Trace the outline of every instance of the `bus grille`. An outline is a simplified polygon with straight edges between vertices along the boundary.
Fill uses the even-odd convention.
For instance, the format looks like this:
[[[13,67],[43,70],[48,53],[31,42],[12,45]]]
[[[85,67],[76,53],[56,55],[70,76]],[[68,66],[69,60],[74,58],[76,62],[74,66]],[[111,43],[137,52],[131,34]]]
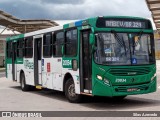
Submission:
[[[144,68],[111,68],[109,71],[110,74],[117,76],[127,76],[142,75],[147,74],[152,71],[147,67],[142,67]]]

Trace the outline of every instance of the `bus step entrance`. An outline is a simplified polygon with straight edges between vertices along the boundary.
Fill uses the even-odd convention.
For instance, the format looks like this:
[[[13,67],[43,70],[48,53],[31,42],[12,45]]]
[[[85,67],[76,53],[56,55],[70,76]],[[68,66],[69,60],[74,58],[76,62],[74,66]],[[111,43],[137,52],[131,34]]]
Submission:
[[[89,78],[85,78],[83,79],[84,81],[84,89],[91,90],[91,80]]]
[[[36,89],[42,89],[42,86],[36,86]]]
[[[80,94],[90,96],[94,96],[90,93],[81,92]]]

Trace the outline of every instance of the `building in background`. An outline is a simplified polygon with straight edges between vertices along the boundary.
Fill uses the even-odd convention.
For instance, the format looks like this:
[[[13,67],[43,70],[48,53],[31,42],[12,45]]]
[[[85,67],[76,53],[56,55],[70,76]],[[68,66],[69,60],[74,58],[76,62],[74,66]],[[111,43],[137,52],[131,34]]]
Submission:
[[[154,37],[155,39],[155,49],[156,51],[155,50],[156,59],[160,59],[160,32],[159,31],[155,31]]]
[[[25,33],[34,31],[47,28],[57,26],[59,25],[55,22],[51,20],[42,19],[40,20],[41,19],[35,20],[25,20],[17,18],[1,10],[0,11],[0,66],[4,66],[5,52],[5,41],[6,37],[12,36],[15,35],[22,33]],[[18,30],[18,34],[17,32]],[[10,33],[11,31],[11,35]]]
[[[5,40],[6,36],[5,35],[1,35],[0,40],[0,66],[4,66],[5,52]]]
[[[14,32],[8,29],[5,29],[4,31],[4,27],[0,26],[0,67],[4,66],[5,58],[5,50],[6,42],[6,38],[12,36],[16,34],[19,34],[19,32]]]
[[[156,55],[156,58],[159,59],[160,59],[160,0],[146,0],[146,5],[147,3],[148,8],[150,11],[152,15],[153,23],[154,21],[157,31],[155,33],[155,47],[156,53],[155,51]]]

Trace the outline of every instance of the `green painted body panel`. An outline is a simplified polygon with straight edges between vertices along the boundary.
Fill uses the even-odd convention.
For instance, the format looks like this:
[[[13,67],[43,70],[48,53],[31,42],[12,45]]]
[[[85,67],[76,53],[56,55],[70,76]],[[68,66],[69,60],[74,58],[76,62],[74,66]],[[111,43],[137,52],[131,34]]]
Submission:
[[[69,28],[69,24],[66,24],[62,27],[65,29]]]
[[[120,96],[124,95],[141,94],[148,93],[157,91],[156,90],[156,76],[151,82],[151,79],[154,75],[156,73],[156,69],[155,65],[151,65],[135,66],[106,66],[95,64],[93,61],[92,72],[92,93],[93,95],[108,96]],[[126,73],[128,72],[123,70],[126,69],[132,71],[138,71],[137,74],[138,75],[124,75],[126,76],[117,75],[119,72]],[[139,75],[140,72],[143,72],[140,70],[144,70],[143,68],[149,69],[147,70],[151,72],[146,73],[148,74],[143,74]],[[116,75],[114,75],[109,72],[112,68],[117,69],[117,73],[115,72]],[[109,85],[104,83],[104,78],[108,80],[109,81]],[[103,80],[99,80],[97,77],[97,75],[102,76]],[[130,89],[135,89],[137,90],[130,91],[126,91]],[[120,82],[115,81],[117,80],[120,80]]]
[[[24,34],[21,34],[19,35],[6,38],[6,42],[10,41],[17,42],[18,39],[23,38],[24,38]],[[7,54],[6,51],[8,50],[5,50],[5,57],[6,55],[5,60],[5,66],[6,70],[5,68],[6,73],[6,77],[8,77],[7,70],[7,64],[12,64],[12,58],[7,58]],[[15,64],[23,64],[23,58],[19,58],[17,57],[15,61]],[[7,48],[6,46],[5,48]]]
[[[6,58],[6,64],[12,64],[12,58]]]
[[[19,35],[6,38],[7,41],[14,40],[16,41],[20,38],[24,38],[24,34],[21,34]]]
[[[122,86],[115,86],[109,87],[98,81],[95,82],[94,85],[93,93],[92,94],[96,96],[111,96],[109,97],[116,96],[121,96],[130,95],[145,94],[155,92],[156,90],[157,83],[156,78],[151,82],[146,84],[134,85],[126,86],[120,85]],[[117,92],[114,90],[119,88],[122,88],[126,90],[129,89],[134,88],[138,88],[136,89],[142,88],[142,89],[143,90],[139,90],[130,92],[125,91],[123,92]],[[144,88],[147,88],[147,90],[143,89]]]
[[[80,55],[79,57],[80,51],[80,30],[82,30],[82,25],[81,27],[77,27],[78,33],[78,40],[77,53],[74,57],[71,57],[63,55],[62,60],[62,66],[63,68],[67,68],[72,69],[72,60],[77,60],[78,66],[79,69],[79,64],[80,60],[79,62],[80,58]],[[65,25],[64,26],[68,27],[66,26],[70,26],[67,24]]]
[[[78,58],[68,57],[63,57],[62,62],[63,69],[64,68],[72,68],[72,61],[73,59],[77,59]]]
[[[16,60],[16,64],[23,64],[23,58],[17,58]]]
[[[16,58],[15,63],[16,64],[23,64],[23,58]],[[12,58],[6,58],[6,64],[12,64]]]

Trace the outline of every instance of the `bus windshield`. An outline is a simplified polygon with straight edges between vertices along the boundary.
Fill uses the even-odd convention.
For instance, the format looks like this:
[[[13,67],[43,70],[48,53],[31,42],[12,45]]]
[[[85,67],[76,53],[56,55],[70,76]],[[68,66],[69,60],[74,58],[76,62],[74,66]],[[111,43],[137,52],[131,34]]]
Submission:
[[[151,64],[155,62],[154,55],[154,46],[153,35],[144,33],[143,32],[137,33],[122,33],[112,32],[108,33],[102,32],[96,34],[96,50],[94,54],[94,58],[96,63],[100,64],[109,65],[134,65]]]

